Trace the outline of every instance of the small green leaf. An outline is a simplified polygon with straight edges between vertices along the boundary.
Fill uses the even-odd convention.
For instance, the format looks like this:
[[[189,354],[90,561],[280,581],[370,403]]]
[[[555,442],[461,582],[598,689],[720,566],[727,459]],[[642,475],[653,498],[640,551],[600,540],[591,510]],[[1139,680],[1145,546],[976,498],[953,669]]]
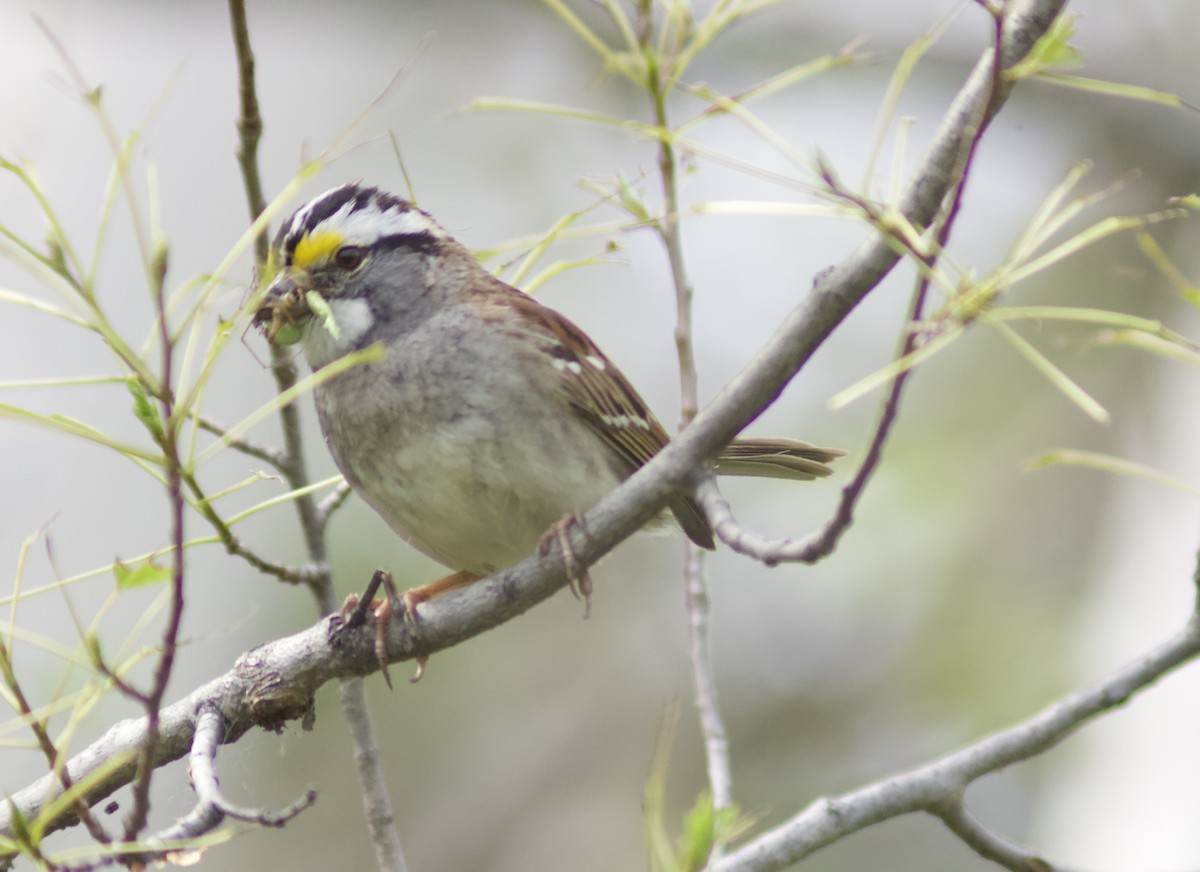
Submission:
[[[1045,72],[1050,69],[1078,68],[1083,65],[1082,53],[1069,43],[1075,34],[1076,14],[1065,14],[1059,16],[1047,31],[1035,44],[1026,57],[1008,71],[1006,75],[1014,80]]]
[[[989,323],[1030,363],[1055,387],[1074,403],[1086,414],[1098,423],[1108,423],[1111,417],[1107,410],[1039,351],[1034,346],[1001,320],[990,319]]]
[[[104,663],[99,636],[92,632],[88,632],[84,637],[83,641],[85,650],[90,662],[94,667],[98,667]]]
[[[1112,474],[1122,475],[1139,478],[1184,492],[1194,497],[1200,497],[1200,488],[1194,487],[1159,470],[1127,459],[1101,453],[1069,449],[1057,449],[1030,460],[1025,468],[1031,471],[1054,465],[1065,465],[1089,468]]]
[[[305,300],[311,312],[322,320],[324,327],[334,339],[340,339],[341,335],[328,302],[317,292],[310,290],[305,293]],[[280,341],[277,334],[276,341]]]
[[[1194,211],[1200,211],[1200,195],[1193,194],[1172,198],[1171,200]]]
[[[66,259],[66,250],[62,240],[59,236],[56,228],[52,225],[47,229],[46,236],[47,255],[43,263],[63,277],[70,277]]]
[[[135,416],[148,430],[157,443],[161,443],[164,436],[164,427],[158,411],[150,401],[140,381],[135,377],[131,377],[126,381],[133,398],[133,412]]]
[[[685,872],[696,872],[704,868],[713,847],[715,839],[715,817],[711,794],[707,791],[702,791],[697,797],[695,804],[685,817],[683,831],[677,843],[677,857],[679,869]]]
[[[160,291],[165,283],[169,262],[169,246],[165,239],[158,237],[152,242],[151,263],[150,268],[152,277],[156,286]]]
[[[167,581],[171,576],[171,569],[157,566],[149,559],[140,565],[131,567],[114,557],[113,565],[114,573],[118,589],[127,590],[142,587]]]
[[[1148,87],[1124,83],[1060,74],[1042,74],[1041,81],[1081,91],[1125,99],[1130,99],[1165,106],[1170,108],[1195,109],[1195,107],[1183,100],[1178,94],[1156,90]]]
[[[1162,337],[1133,330],[1104,331],[1097,335],[1093,341],[1098,345],[1117,345],[1134,348],[1160,355],[1191,366],[1200,367],[1200,351],[1190,344],[1173,341]],[[1200,304],[1200,297],[1194,301]]]
[[[16,841],[21,845],[33,847],[34,843],[28,820],[16,803],[10,801],[8,804],[10,811],[9,827]]]
[[[643,787],[643,821],[648,857],[647,866],[651,872],[679,872],[666,825],[665,802],[666,781],[670,754],[674,741],[679,714],[677,704],[671,703],[665,709],[659,729],[650,770]]]

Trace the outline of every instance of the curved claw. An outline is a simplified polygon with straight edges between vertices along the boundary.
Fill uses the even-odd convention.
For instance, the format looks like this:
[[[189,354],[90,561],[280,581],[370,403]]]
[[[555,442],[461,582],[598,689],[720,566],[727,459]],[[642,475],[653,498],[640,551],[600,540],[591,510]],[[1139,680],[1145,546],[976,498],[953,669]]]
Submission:
[[[383,598],[371,603],[374,607],[372,611],[375,632],[374,647],[375,654],[385,681],[389,689],[393,689],[388,666],[388,650],[387,637],[390,621],[393,613],[392,600],[388,598]]]
[[[413,684],[420,682],[424,675],[428,658],[427,656],[420,656],[415,658],[416,666],[416,673],[408,680]]]
[[[593,591],[593,584],[588,570],[579,565],[570,538],[570,528],[577,527],[586,534],[586,530],[581,519],[573,514],[568,514],[552,525],[543,535],[538,543],[537,552],[540,557],[544,557],[549,553],[552,543],[557,542],[560,548],[564,565],[568,578],[568,584],[573,596],[584,601],[585,605],[584,619],[589,618],[591,611],[591,595]]]

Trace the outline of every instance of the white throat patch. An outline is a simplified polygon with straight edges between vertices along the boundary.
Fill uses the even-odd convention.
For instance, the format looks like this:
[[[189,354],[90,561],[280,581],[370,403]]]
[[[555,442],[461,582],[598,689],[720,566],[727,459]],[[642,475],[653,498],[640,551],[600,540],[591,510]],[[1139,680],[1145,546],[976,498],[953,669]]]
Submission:
[[[330,299],[328,303],[338,335],[336,337],[320,316],[313,317],[306,327],[302,341],[302,346],[309,363],[315,369],[322,367],[352,350],[356,347],[358,340],[370,330],[374,323],[374,317],[366,300],[351,298],[347,299]]]

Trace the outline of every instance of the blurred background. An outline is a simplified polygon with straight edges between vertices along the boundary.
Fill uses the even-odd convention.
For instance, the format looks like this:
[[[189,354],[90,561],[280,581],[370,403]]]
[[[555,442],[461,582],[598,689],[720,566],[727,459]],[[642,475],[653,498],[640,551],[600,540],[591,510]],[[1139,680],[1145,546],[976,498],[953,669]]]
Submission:
[[[722,550],[709,561],[717,681],[731,741],[735,798],[765,829],[822,795],[837,794],[916,765],[1017,721],[1143,652],[1181,625],[1189,610],[1200,512],[1194,497],[1158,485],[1069,467],[1026,472],[1029,460],[1056,447],[1112,452],[1200,486],[1195,371],[1130,349],[1094,347],[1092,331],[1051,322],[1020,330],[1112,412],[1107,427],[1086,418],[989,328],[979,327],[916,373],[884,463],[838,551],[820,566],[767,569]],[[674,700],[683,712],[668,779],[669,813],[681,815],[704,784],[702,749],[691,712],[679,536],[637,536],[598,567],[592,618],[565,592],[518,620],[432,659],[424,682],[388,693],[376,676],[369,691],[409,865],[414,870],[600,870],[645,868],[640,799],[662,713]],[[406,62],[410,69],[291,206],[352,178],[401,192],[406,188],[388,133],[394,133],[420,202],[471,248],[544,232],[562,215],[595,202],[581,182],[654,173],[654,147],[628,131],[536,115],[460,112],[472,98],[502,95],[648,120],[646,99],[615,75],[543,5],[535,2],[254,2],[249,9],[265,132],[260,159],[269,197],[359,116]],[[7,0],[0,17],[0,157],[29,162],[78,247],[90,252],[112,163],[106,143],[36,15],[102,97],[121,133],[141,128],[131,175],[170,243],[172,288],[213,270],[245,230],[248,217],[235,155],[236,70],[225,4]],[[1200,669],[1175,674],[1049,754],[979,783],[967,797],[980,819],[1057,863],[1099,870],[1195,868],[1200,862]],[[1032,83],[1020,88],[985,138],[950,254],[982,273],[997,263],[1043,198],[1079,160],[1094,161],[1084,191],[1127,180],[1090,218],[1155,211],[1197,187],[1195,114]],[[957,6],[947,0],[828,2],[785,2],[736,26],[695,63],[689,77],[732,95],[779,71],[858,41],[875,59],[812,78],[752,107],[802,153],[821,151],[850,186],[862,183],[888,78],[903,49]],[[23,566],[22,589],[36,588],[166,544],[167,502],[155,481],[109,451],[6,420],[0,422],[0,552],[8,598],[25,542],[41,533]],[[864,238],[864,227],[834,218],[699,216],[685,222],[703,397],[711,397],[753,354],[822,271]],[[277,807],[317,785],[320,801],[282,833],[254,830],[209,856],[217,868],[373,868],[336,688],[319,693],[315,731],[251,735],[219,756],[224,788],[236,801]],[[649,232],[619,234],[609,264],[567,272],[538,292],[592,334],[670,426],[679,418],[672,299],[664,255]],[[270,580],[211,546],[190,551],[186,640],[168,696],[173,700],[228,668],[243,650],[307,627],[317,618],[310,595]],[[871,296],[749,432],[797,437],[863,454],[879,396],[831,412],[829,397],[883,365],[892,353],[913,278],[902,268]],[[1176,92],[1196,103],[1198,5],[1190,0],[1080,0],[1077,38],[1090,75]],[[1010,303],[1090,305],[1158,318],[1194,338],[1200,323],[1125,234],[1114,237],[1013,290]],[[77,649],[76,619],[97,624],[107,652],[133,651],[159,639],[161,617],[126,638],[160,590],[130,591],[112,604],[109,573],[4,606],[27,631]],[[0,382],[117,372],[100,339],[23,307],[0,305]],[[803,864],[815,870],[991,869],[931,819],[907,816],[849,838]],[[905,164],[914,163],[991,32],[983,12],[967,2],[904,90],[898,114],[912,118]],[[404,586],[434,579],[441,569],[408,549],[353,497],[331,526],[338,595],[361,589],[375,566],[389,566]],[[774,535],[802,535],[822,525],[855,464],[853,455],[835,479],[806,486],[732,481],[724,489],[743,522]],[[99,293],[114,322],[137,343],[149,332],[152,310],[124,209],[104,243]],[[144,440],[123,386],[3,390],[0,401],[78,418],[126,439]],[[225,352],[207,393],[206,412],[232,423],[273,396],[262,338],[252,334]],[[803,192],[699,159],[684,191],[685,204],[754,198],[808,202]],[[771,171],[793,169],[734,119],[718,119],[692,132],[705,145]],[[81,678],[35,640],[16,642],[16,669],[43,703]],[[288,563],[303,557],[293,515],[285,505],[238,529],[265,556]],[[27,736],[9,723],[0,736],[0,789],[10,794],[45,771],[39,754],[12,746]],[[30,239],[44,236],[34,200],[8,175],[0,176],[0,223]],[[164,826],[192,803],[182,762],[158,773],[153,827]],[[1156,225],[1152,234],[1188,276],[1198,275],[1195,221]],[[202,469],[210,492],[246,478],[260,465],[227,451]],[[100,703],[70,743],[78,749],[135,707],[113,696]],[[244,257],[213,317],[234,313],[252,276]],[[335,472],[305,401],[314,477]],[[0,286],[39,296],[49,292],[3,261]],[[247,505],[283,491],[267,480],[222,506]],[[891,135],[873,189],[891,190]],[[598,254],[607,240],[593,237],[554,256]],[[704,105],[680,94],[671,109],[682,122]],[[600,7],[578,2],[571,8],[601,27]],[[279,433],[266,423],[252,435],[273,442]],[[620,217],[602,206],[589,219]]]

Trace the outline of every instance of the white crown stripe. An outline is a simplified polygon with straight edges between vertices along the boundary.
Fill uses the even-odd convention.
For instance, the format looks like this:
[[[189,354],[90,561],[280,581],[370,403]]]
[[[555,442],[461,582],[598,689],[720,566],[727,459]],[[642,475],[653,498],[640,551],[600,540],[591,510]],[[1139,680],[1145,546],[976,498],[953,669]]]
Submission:
[[[360,196],[351,197],[336,211],[309,227],[312,215],[331,197],[344,197],[347,190],[343,187],[334,189],[319,196],[300,208],[292,217],[286,236],[291,249],[305,236],[328,231],[339,233],[346,244],[368,247],[381,238],[392,236],[427,235],[437,239],[447,238],[447,234],[434,219],[406,202],[383,196],[373,189],[365,204]]]

